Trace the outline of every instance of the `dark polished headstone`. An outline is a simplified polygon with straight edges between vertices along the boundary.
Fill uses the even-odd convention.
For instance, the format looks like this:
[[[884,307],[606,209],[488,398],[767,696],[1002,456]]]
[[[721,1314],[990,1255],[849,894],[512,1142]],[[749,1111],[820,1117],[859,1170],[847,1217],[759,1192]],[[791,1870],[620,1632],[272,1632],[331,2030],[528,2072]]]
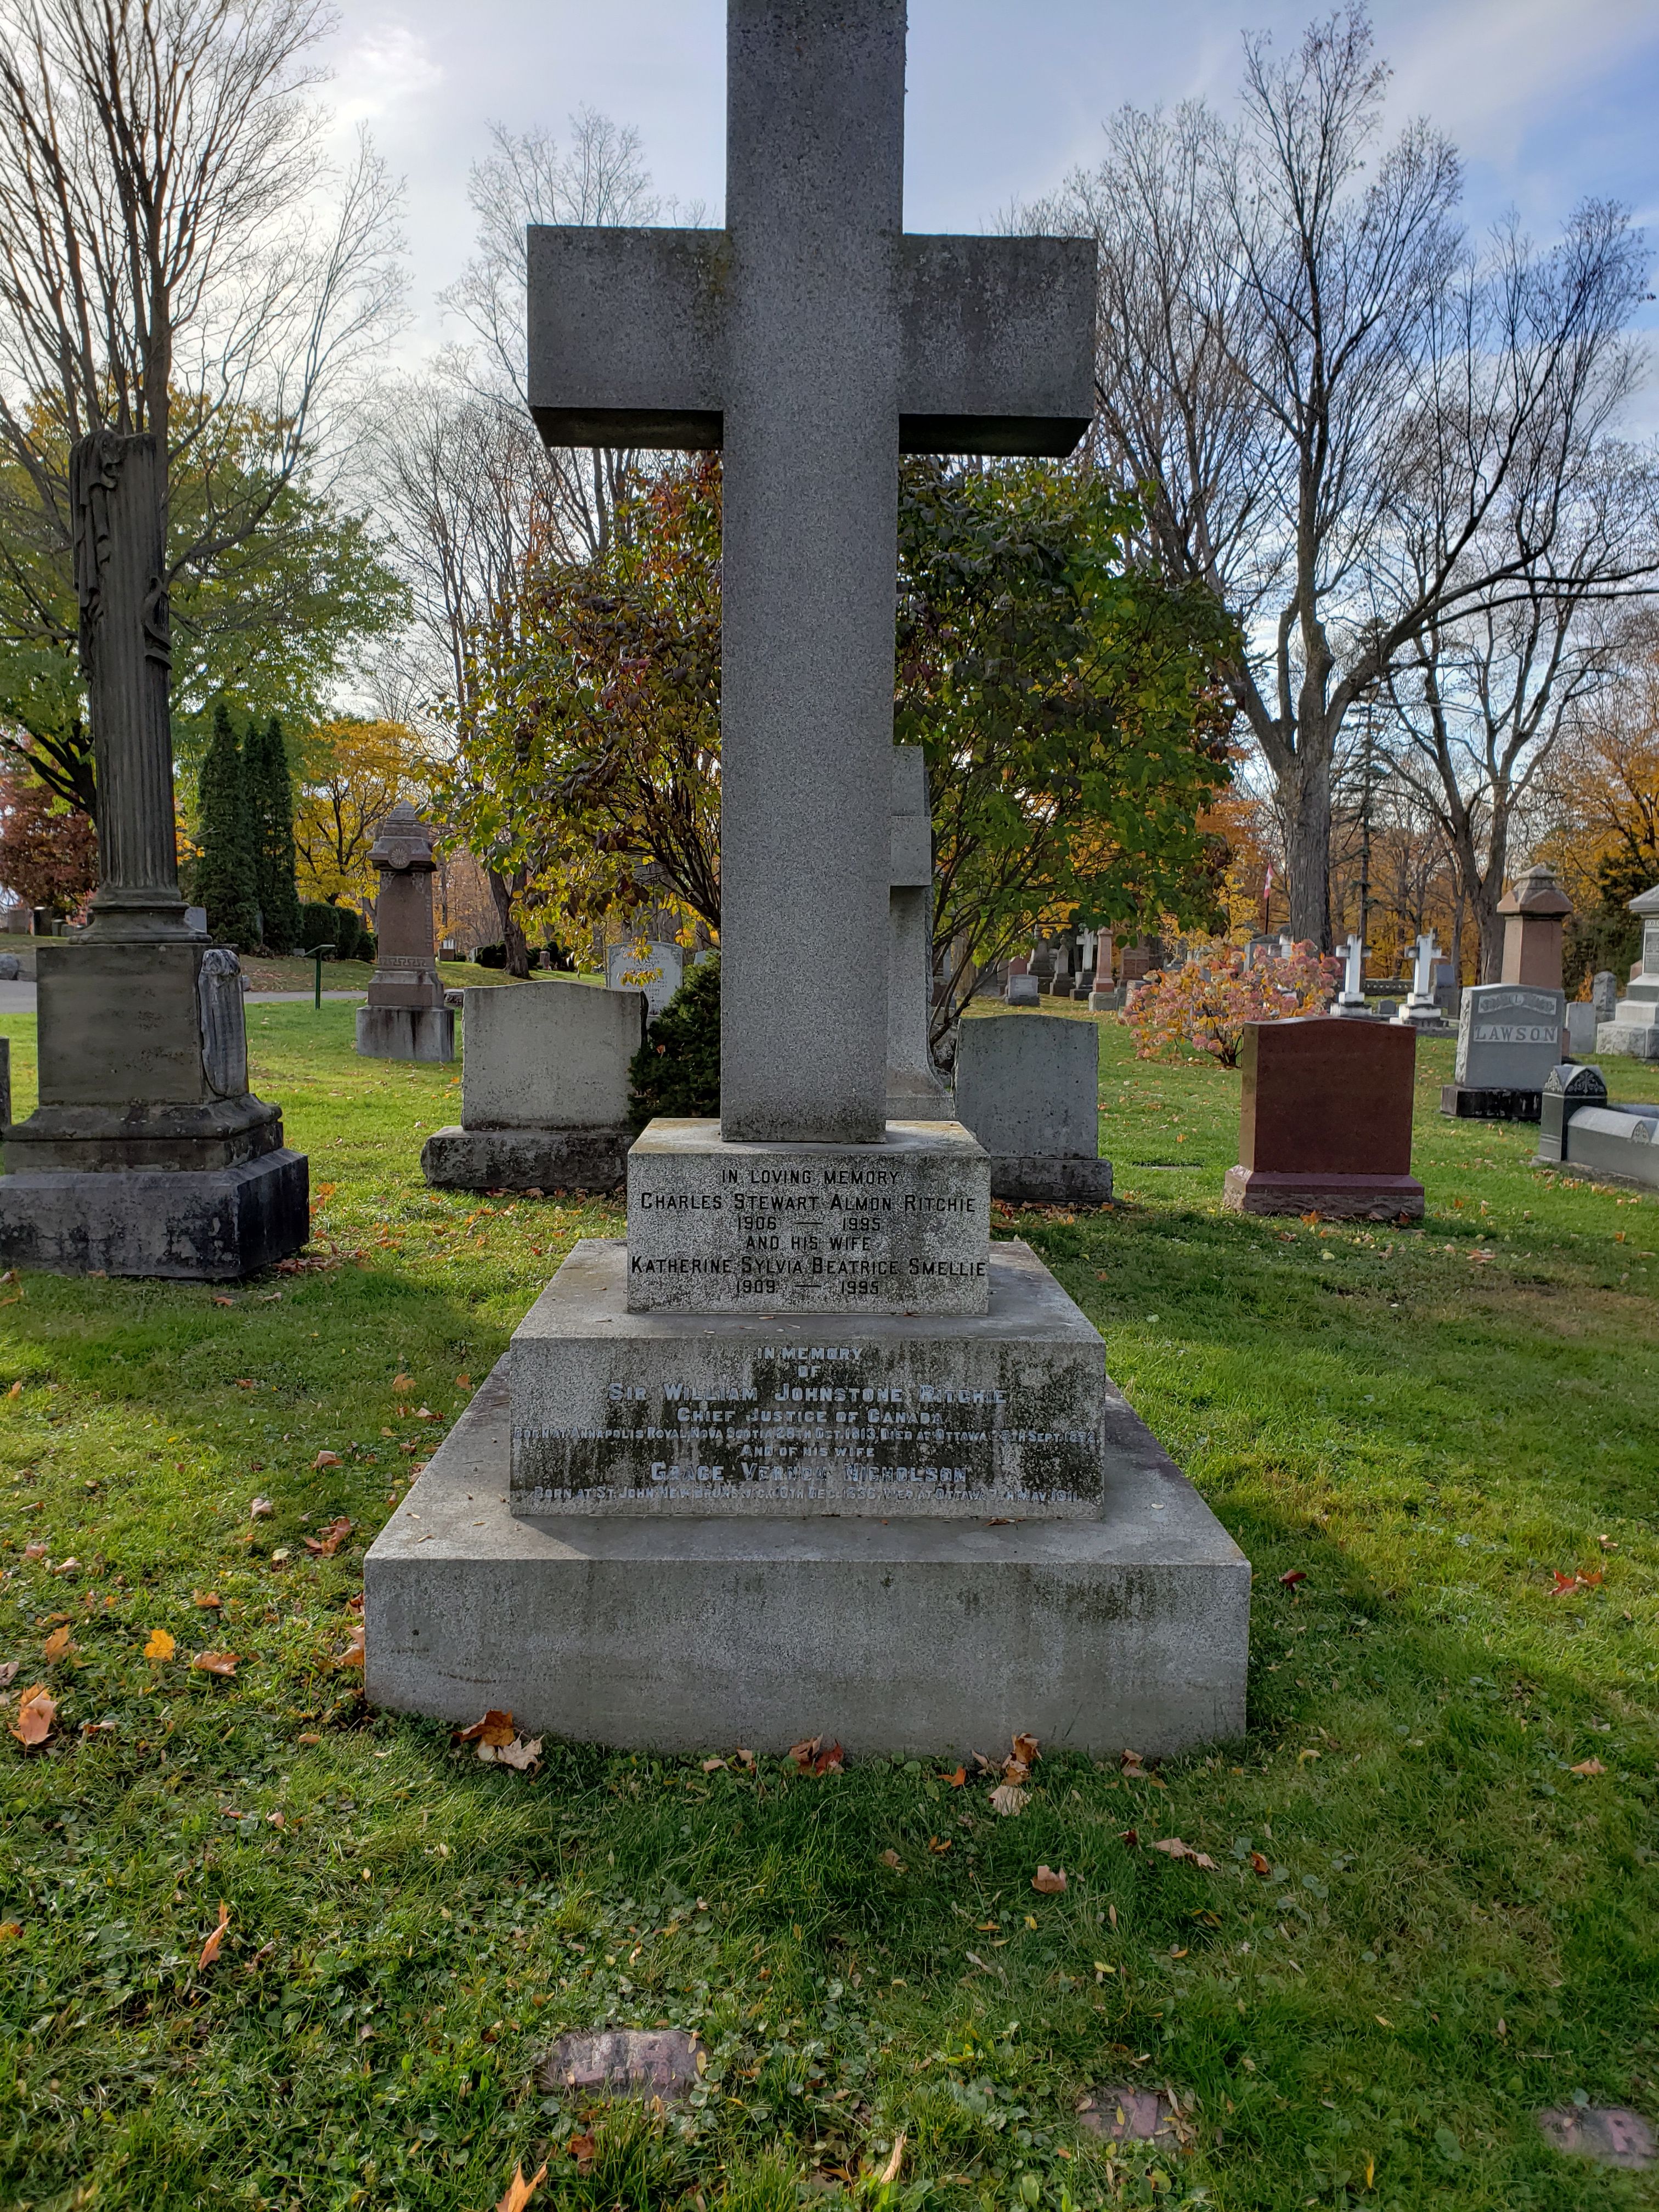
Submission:
[[[1420,1218],[1424,1211],[1424,1188],[1410,1173],[1416,1039],[1408,1027],[1313,1017],[1248,1025],[1240,1056],[1243,1083],[1239,1165],[1227,1170],[1223,1207],[1248,1213],[1318,1213],[1333,1218]]]

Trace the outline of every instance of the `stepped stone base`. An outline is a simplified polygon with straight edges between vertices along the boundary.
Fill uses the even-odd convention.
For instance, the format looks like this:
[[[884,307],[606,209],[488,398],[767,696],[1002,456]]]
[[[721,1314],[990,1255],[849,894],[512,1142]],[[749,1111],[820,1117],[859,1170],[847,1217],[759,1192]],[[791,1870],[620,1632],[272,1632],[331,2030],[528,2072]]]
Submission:
[[[1659,1060],[1659,1023],[1619,1019],[1597,1024],[1595,1048],[1598,1055],[1629,1057],[1644,1060]]]
[[[1319,1175],[1254,1170],[1235,1165],[1228,1170],[1224,1182],[1223,1210],[1259,1215],[1318,1213],[1324,1218],[1389,1220],[1423,1218],[1425,1195],[1421,1182],[1409,1176]]]
[[[378,1705],[463,1723],[501,1708],[526,1732],[667,1753],[740,1743],[771,1753],[817,1732],[858,1756],[994,1749],[1023,1729],[1054,1746],[1115,1757],[1126,1742],[1154,1757],[1243,1732],[1250,1567],[1218,1522],[1127,1407],[1115,1422],[1102,1517],[1085,1522],[848,1518],[514,1518],[508,1513],[509,1387],[504,1358],[371,1547],[365,1566],[366,1691]]]
[[[624,1127],[564,1129],[470,1129],[451,1125],[431,1133],[422,1149],[422,1170],[432,1187],[471,1190],[556,1190],[611,1191],[624,1182],[631,1133]]]
[[[990,1188],[992,1198],[1011,1202],[1097,1205],[1110,1200],[1112,1192],[1112,1164],[1104,1158],[1054,1155],[990,1155]]]
[[[204,1171],[125,1170],[8,1174],[0,1177],[0,1263],[60,1273],[156,1277],[190,1280],[236,1280],[301,1250],[309,1237],[307,1160],[285,1147],[237,1165]]]
[[[454,1060],[454,1013],[446,1007],[404,1007],[368,1005],[357,1008],[356,1018],[356,1051],[362,1055],[421,1062],[447,1063]]]
[[[1440,1113],[1452,1118],[1515,1121],[1534,1122],[1540,1120],[1542,1090],[1470,1086],[1455,1084],[1441,1086]]]

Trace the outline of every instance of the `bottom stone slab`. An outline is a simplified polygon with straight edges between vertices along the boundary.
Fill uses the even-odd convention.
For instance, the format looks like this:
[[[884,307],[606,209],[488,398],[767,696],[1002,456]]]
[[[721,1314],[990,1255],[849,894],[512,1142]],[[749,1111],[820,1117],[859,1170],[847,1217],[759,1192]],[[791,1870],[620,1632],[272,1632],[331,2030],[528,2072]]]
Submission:
[[[356,1018],[356,1050],[361,1055],[428,1063],[449,1063],[454,1060],[454,1012],[447,1007],[407,1007],[368,1005],[357,1008]]]
[[[990,1188],[993,1199],[1012,1202],[1098,1205],[1109,1201],[1112,1193],[1112,1168],[1105,1158],[1052,1155],[992,1155],[990,1158]]]
[[[300,1251],[310,1237],[307,1158],[284,1147],[236,1166],[200,1172],[148,1170],[7,1174],[0,1178],[0,1263],[52,1272],[213,1280],[238,1279]]]
[[[1646,1060],[1659,1060],[1659,1024],[1620,1020],[1601,1023],[1596,1027],[1595,1048],[1598,1055],[1628,1057]]]
[[[1541,1088],[1535,1090],[1473,1086],[1454,1084],[1441,1086],[1440,1112],[1448,1117],[1537,1122],[1540,1117],[1542,1096]]]
[[[473,1129],[452,1125],[434,1132],[422,1148],[422,1170],[431,1187],[473,1190],[611,1191],[624,1182],[630,1133],[625,1127]]]
[[[1115,1757],[1126,1743],[1157,1757],[1243,1732],[1250,1579],[1249,1563],[1141,1424],[1135,1449],[1117,1455],[1101,1518],[1085,1522],[793,1518],[514,1520],[507,1510],[510,1385],[503,1359],[371,1547],[365,1564],[366,1691],[379,1705],[468,1723],[490,1707],[509,1711],[525,1732],[667,1753],[736,1744],[773,1753],[818,1732],[858,1755],[999,1750],[1018,1729],[1054,1746]]]
[[[1409,1176],[1317,1175],[1247,1169],[1236,1165],[1226,1171],[1222,1200],[1224,1210],[1256,1215],[1318,1213],[1326,1218],[1386,1220],[1423,1218],[1425,1195],[1421,1182]]]

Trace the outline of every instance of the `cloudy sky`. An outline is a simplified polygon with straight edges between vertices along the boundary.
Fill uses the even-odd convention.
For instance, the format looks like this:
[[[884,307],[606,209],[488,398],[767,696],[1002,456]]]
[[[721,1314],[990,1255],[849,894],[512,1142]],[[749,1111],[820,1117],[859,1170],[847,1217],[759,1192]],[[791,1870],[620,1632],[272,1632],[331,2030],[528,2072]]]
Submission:
[[[655,188],[683,202],[702,200],[717,220],[723,192],[724,0],[339,0],[340,27],[328,47],[329,97],[343,127],[363,122],[407,188],[414,349],[449,335],[433,295],[458,273],[471,246],[466,178],[493,123],[562,130],[571,111],[586,104],[640,130]],[[1102,0],[910,0],[906,221],[913,229],[985,229],[1010,201],[1036,195],[1097,151],[1101,118],[1123,101],[1149,105],[1199,93],[1228,103],[1237,81],[1241,29],[1266,28],[1281,43],[1293,42],[1309,15],[1309,0],[1164,0],[1156,7]],[[1456,140],[1468,163],[1468,213],[1479,224],[1514,205],[1536,235],[1547,236],[1576,200],[1591,193],[1623,198],[1659,238],[1659,7],[1651,0],[1376,0],[1378,47],[1392,64],[1395,119],[1426,112]]]

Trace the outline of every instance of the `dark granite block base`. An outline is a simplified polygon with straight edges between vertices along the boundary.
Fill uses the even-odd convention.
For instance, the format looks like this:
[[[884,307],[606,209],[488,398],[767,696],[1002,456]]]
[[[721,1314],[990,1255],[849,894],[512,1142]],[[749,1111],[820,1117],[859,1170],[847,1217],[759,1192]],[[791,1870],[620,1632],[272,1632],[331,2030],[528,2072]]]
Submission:
[[[609,1192],[624,1182],[631,1134],[625,1127],[471,1130],[455,1125],[434,1132],[422,1147],[422,1166],[424,1177],[432,1187],[477,1190],[572,1189]]]
[[[992,1198],[1013,1202],[1094,1205],[1109,1201],[1112,1193],[1112,1164],[1105,1158],[1048,1155],[990,1155],[990,1187]]]
[[[1542,1090],[1477,1087],[1453,1084],[1442,1086],[1439,1111],[1447,1117],[1536,1122],[1540,1119]]]
[[[1326,1218],[1421,1219],[1425,1207],[1423,1184],[1410,1176],[1316,1175],[1234,1168],[1228,1170],[1224,1183],[1223,1210],[1259,1215],[1318,1213]]]
[[[301,1251],[309,1237],[307,1158],[284,1147],[240,1165],[204,1171],[130,1170],[8,1174],[0,1178],[0,1264],[61,1273],[157,1277],[185,1280],[234,1280]]]

